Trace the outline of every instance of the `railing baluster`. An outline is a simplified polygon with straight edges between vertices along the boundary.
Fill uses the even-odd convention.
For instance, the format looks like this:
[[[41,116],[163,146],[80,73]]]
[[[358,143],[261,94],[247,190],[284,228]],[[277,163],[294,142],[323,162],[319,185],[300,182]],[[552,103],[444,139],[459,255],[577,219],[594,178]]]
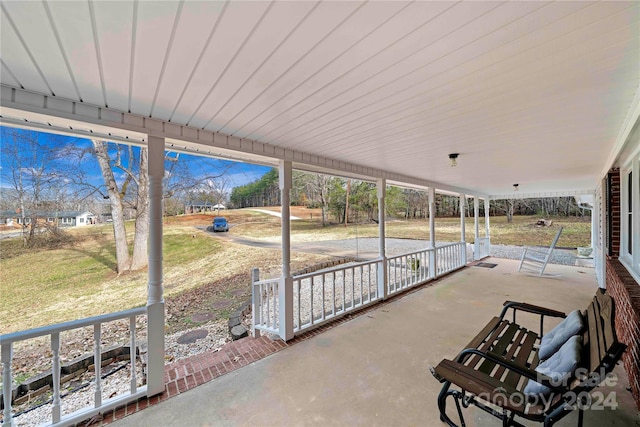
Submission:
[[[346,310],[346,285],[345,270],[341,270],[342,274],[342,312],[344,313]]]
[[[322,298],[322,319],[324,320],[326,317],[326,313],[327,309],[326,304],[326,291],[325,284],[324,280],[321,280]],[[315,276],[311,279],[313,280],[319,276]]]
[[[378,275],[378,270],[379,266],[376,262],[376,264],[371,266],[376,268],[375,269],[371,268],[370,267],[369,274],[369,280],[370,286],[373,286],[373,292],[375,296],[376,299],[379,299],[379,290],[377,281]],[[375,280],[371,280],[371,276],[372,270],[374,275]]]
[[[350,269],[351,273],[351,288],[352,292],[351,299],[351,309],[354,309],[355,307],[355,270],[353,267]]]
[[[360,303],[361,307],[364,303],[363,283],[364,279],[364,275],[363,273],[364,267],[362,264],[360,267]]]
[[[53,423],[59,422],[61,417],[60,379],[61,375],[60,362],[60,336],[59,332],[51,333],[52,368],[53,397],[52,402],[52,417]]]
[[[335,304],[336,298],[335,278],[335,273],[333,273],[332,288],[332,315],[335,316],[336,314],[336,302]]]
[[[99,323],[94,325],[94,353],[95,387],[95,398],[94,400],[96,409],[102,405],[102,396],[101,373],[101,324]]]
[[[270,296],[270,292],[272,292],[272,285],[273,284],[270,283],[266,284],[266,309],[267,323],[267,327],[271,328],[272,326],[271,321],[272,317],[271,313],[270,304],[271,299]]]
[[[130,353],[131,375],[131,393],[135,393],[137,390],[137,384],[136,361],[137,359],[136,354],[136,317],[132,316],[130,319]]]
[[[301,317],[301,311],[302,313],[301,304],[301,299],[302,285],[301,280],[298,280],[297,283],[298,294],[297,297],[298,304],[297,311],[298,324],[298,328],[302,328]]]
[[[272,285],[273,290],[272,295],[273,317],[272,322],[274,329],[278,323],[279,326],[278,311],[278,306],[279,308],[278,302],[279,286],[279,282],[275,282]]]
[[[313,315],[313,276],[308,279],[310,280],[309,287],[309,291],[311,294],[309,297],[309,306],[310,304],[309,311],[309,318],[312,326],[314,324]]]
[[[411,286],[412,282],[412,271],[411,265],[412,257],[407,256],[406,259],[407,263],[405,263],[405,288]]]
[[[9,342],[10,343],[3,344],[1,350],[1,360],[3,368],[3,377],[2,381],[3,387],[3,396],[4,410],[3,414],[4,426],[9,427],[13,426],[11,410],[12,412],[12,367],[11,367],[13,351],[12,350],[13,343]]]

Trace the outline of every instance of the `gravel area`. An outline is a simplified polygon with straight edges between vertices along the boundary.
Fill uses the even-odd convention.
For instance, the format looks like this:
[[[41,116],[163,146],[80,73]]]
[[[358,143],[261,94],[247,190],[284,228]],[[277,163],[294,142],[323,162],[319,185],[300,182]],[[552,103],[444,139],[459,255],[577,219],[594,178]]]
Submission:
[[[321,247],[327,249],[335,248],[346,251],[352,251],[358,257],[362,257],[377,256],[379,243],[377,238],[360,238],[356,239],[351,239],[328,241],[317,241],[309,244],[315,247]],[[397,255],[423,249],[428,245],[428,241],[422,240],[388,238],[386,241],[386,249],[387,255]],[[524,248],[522,246],[504,245],[491,245],[491,257],[510,259],[520,259]],[[550,264],[572,265],[576,265],[577,254],[575,249],[559,249],[557,248],[553,251]],[[436,242],[436,246],[441,246],[455,242]],[[473,244],[468,244],[471,250]]]
[[[165,336],[165,359],[167,363],[190,357],[208,351],[218,351],[231,340],[228,330],[227,319],[209,322],[194,328]],[[95,375],[92,370],[83,374],[64,385],[61,391],[61,407],[62,415],[69,414],[85,407],[93,405],[95,389],[94,382]],[[130,390],[131,370],[129,360],[110,364],[102,369],[103,378],[101,382],[103,399],[126,393]],[[52,404],[48,395],[48,400],[43,404],[33,407],[33,401],[13,407],[14,416],[13,420],[16,426],[32,426],[51,422]],[[178,340],[186,334],[195,330],[206,331],[206,336],[193,342],[181,344]],[[137,384],[142,386],[142,366],[138,359],[136,365]],[[243,324],[250,331],[250,315],[241,320]],[[49,356],[41,370],[51,369]],[[121,341],[126,342],[126,335]]]
[[[518,246],[500,245],[491,245],[491,256],[498,258],[513,259],[519,260],[522,257],[523,247]],[[578,258],[576,249],[560,249],[556,248],[553,252],[550,261],[551,264],[569,265],[570,266],[576,265],[576,261]]]

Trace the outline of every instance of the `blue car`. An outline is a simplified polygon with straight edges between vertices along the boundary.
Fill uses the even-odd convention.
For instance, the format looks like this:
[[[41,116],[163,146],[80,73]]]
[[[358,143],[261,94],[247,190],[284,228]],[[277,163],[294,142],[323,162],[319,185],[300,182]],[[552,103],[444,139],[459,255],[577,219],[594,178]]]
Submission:
[[[226,218],[222,217],[215,217],[213,221],[213,231],[216,232],[220,231],[223,232],[228,232],[229,230],[229,226],[227,221]]]

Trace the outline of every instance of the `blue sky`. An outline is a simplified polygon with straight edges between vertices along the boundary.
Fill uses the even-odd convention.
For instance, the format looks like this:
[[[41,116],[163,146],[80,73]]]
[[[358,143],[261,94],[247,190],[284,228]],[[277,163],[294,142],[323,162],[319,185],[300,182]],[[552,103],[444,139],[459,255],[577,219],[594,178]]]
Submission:
[[[179,157],[179,163],[188,165],[194,177],[205,176],[227,169],[225,177],[227,181],[227,191],[231,191],[233,187],[244,185],[258,179],[272,168],[270,167],[190,155],[181,153]],[[57,135],[27,130],[8,128],[2,128],[2,136],[0,142],[3,147],[0,162],[0,187],[11,187],[8,179],[10,172],[10,160],[6,155],[6,149],[10,149],[18,144],[11,134],[15,132],[20,137],[33,138],[37,140],[39,144],[45,147],[60,148],[69,145],[80,148],[89,148],[92,144],[88,139],[61,135]],[[102,178],[97,161],[93,159],[89,159],[82,164],[86,166],[85,172],[95,183],[102,184]],[[176,153],[171,153],[170,157],[175,157]],[[59,164],[63,163],[65,159],[60,159]]]

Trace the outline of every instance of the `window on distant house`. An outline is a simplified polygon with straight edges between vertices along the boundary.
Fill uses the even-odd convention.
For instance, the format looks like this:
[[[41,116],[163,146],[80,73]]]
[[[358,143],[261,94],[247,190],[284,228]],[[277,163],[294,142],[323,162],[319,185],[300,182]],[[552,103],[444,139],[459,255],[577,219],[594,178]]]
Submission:
[[[84,223],[85,219],[84,218],[80,218],[79,221],[80,223]]]

